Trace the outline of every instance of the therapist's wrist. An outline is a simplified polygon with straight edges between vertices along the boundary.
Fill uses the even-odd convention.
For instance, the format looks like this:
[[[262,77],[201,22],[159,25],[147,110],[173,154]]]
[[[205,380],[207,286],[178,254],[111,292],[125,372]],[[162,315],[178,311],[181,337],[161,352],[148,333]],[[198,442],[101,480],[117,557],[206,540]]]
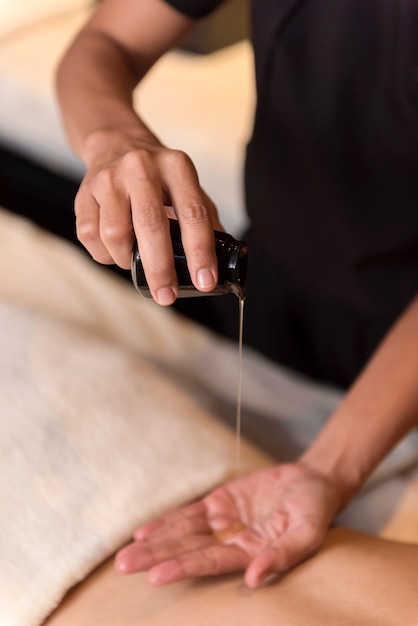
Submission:
[[[127,124],[115,126],[110,125],[95,129],[88,134],[84,141],[81,157],[85,165],[89,167],[98,159],[108,159],[111,154],[120,155],[141,148],[148,150],[157,149],[163,147],[159,141],[147,128],[137,124]]]
[[[356,494],[360,490],[366,479],[364,473],[359,465],[349,458],[344,449],[340,451],[323,448],[322,441],[316,442],[303,453],[298,461],[310,470],[323,477],[328,483],[332,484],[335,496],[339,503],[337,513],[341,512],[349,503]]]

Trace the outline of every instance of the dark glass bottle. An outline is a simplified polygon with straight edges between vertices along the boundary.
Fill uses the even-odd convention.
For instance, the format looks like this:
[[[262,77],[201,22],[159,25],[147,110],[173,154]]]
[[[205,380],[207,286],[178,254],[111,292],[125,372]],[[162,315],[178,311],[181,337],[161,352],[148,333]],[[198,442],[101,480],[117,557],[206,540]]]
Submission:
[[[202,292],[196,289],[191,280],[181,239],[179,223],[175,220],[170,219],[170,231],[173,249],[175,266],[179,284],[179,292],[178,297],[185,297],[219,295],[233,293],[241,299],[245,299],[245,287],[248,259],[248,247],[244,241],[236,240],[229,234],[218,231],[214,231],[216,253],[218,262],[218,285],[210,292]],[[141,295],[147,298],[152,298],[145,276],[136,240],[132,258],[132,278],[134,285]]]

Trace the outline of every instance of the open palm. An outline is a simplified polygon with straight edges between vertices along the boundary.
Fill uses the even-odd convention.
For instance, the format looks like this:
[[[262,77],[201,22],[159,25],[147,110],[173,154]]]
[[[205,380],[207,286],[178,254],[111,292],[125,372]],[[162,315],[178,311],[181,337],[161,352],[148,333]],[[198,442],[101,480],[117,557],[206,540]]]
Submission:
[[[148,579],[152,584],[161,585],[189,577],[225,574],[245,569],[246,584],[255,588],[271,573],[283,573],[315,552],[322,544],[329,526],[339,507],[338,494],[331,481],[299,463],[274,466],[227,483],[199,501],[172,512],[138,529],[133,542],[118,553],[115,563],[117,571],[128,574],[148,570]]]

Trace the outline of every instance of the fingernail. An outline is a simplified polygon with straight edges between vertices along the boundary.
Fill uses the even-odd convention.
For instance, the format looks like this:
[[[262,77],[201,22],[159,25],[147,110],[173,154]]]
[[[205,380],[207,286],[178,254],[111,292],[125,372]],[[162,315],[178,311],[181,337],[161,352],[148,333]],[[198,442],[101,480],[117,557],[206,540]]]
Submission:
[[[121,552],[116,555],[114,560],[114,564],[115,570],[121,574],[126,574],[130,573],[130,570],[129,559],[125,558],[125,555]]]
[[[173,304],[176,298],[176,294],[174,290],[170,287],[165,287],[158,290],[156,296],[157,294],[157,302],[161,305],[165,306]]]
[[[116,558],[114,562],[114,567],[117,572],[121,574],[125,574],[128,573],[128,568],[126,563],[124,560]]]
[[[210,287],[214,285],[214,277],[210,269],[204,268],[205,269],[200,269],[197,273],[197,282],[199,287],[202,288],[206,288]]]

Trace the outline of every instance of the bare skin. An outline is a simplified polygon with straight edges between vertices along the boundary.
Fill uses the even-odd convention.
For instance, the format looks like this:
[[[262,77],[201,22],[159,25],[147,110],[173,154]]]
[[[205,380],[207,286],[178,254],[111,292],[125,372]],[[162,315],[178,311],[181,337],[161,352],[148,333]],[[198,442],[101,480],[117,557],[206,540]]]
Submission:
[[[178,292],[167,222],[169,214],[178,217],[193,284],[204,293],[216,285],[217,275],[212,229],[221,229],[216,209],[199,185],[198,176],[190,159],[182,152],[166,148],[132,109],[132,90],[158,58],[192,28],[193,22],[159,0],[103,0],[60,64],[56,83],[63,117],[71,143],[88,168],[76,201],[77,235],[97,261],[129,268],[134,230],[153,297],[162,305],[172,304]],[[248,586],[257,586],[271,573],[282,573],[308,557],[320,547],[333,518],[349,501],[388,452],[418,421],[418,302],[417,298],[395,325],[310,448],[294,464],[278,466],[225,485],[196,504],[169,515],[138,530],[132,544],[117,555],[116,568],[125,573],[148,570],[150,583],[161,585],[181,578],[244,570]],[[231,536],[219,540],[225,530]]]
[[[215,491],[201,501],[169,514],[137,530],[134,542],[119,553],[115,562],[116,569],[122,573],[131,573],[148,570],[148,581],[155,585],[171,583],[188,577],[214,575],[244,570],[247,586],[256,587],[271,573],[283,573],[315,552],[324,540],[334,513],[338,510],[339,504],[334,487],[330,481],[300,464],[290,464],[270,468],[226,484]]]
[[[132,109],[132,90],[160,56],[190,30],[195,22],[183,16],[160,0],[107,0],[101,4],[62,60],[57,76],[57,89],[65,126],[71,143],[86,165],[87,171],[78,193],[75,204],[77,235],[94,259],[101,263],[115,263],[124,268],[130,268],[134,231],[137,238],[143,264],[152,295],[159,304],[168,305],[173,303],[178,293],[167,216],[176,217],[179,221],[190,273],[195,286],[203,292],[211,291],[217,284],[217,264],[212,230],[223,230],[213,203],[201,188],[193,163],[184,152],[165,147]]]

